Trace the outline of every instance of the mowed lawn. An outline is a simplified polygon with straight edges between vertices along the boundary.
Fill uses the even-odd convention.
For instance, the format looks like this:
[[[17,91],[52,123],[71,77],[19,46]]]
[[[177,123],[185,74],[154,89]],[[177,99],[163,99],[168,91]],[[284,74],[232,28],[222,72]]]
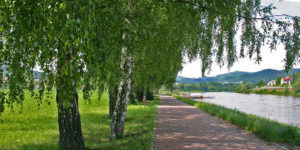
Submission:
[[[92,94],[90,102],[83,100],[82,93],[79,93],[79,106],[81,117],[82,128],[86,149],[126,149],[130,150],[137,149],[150,149],[155,119],[157,111],[157,105],[159,102],[159,98],[153,100],[145,106],[141,103],[134,105],[129,105],[127,115],[125,129],[125,137],[119,140],[109,141],[110,135],[110,120],[108,117],[108,97],[107,93],[103,93],[101,100],[97,100],[97,94]],[[37,105],[37,101],[36,101],[30,97],[30,93],[26,93],[26,98],[23,105],[23,112],[19,114],[20,110],[18,104],[14,108],[14,113],[7,106],[4,113],[0,117],[0,150],[13,149],[29,150],[40,149],[58,149],[58,138],[59,136],[57,118],[57,111],[55,99],[55,96],[49,100],[50,105],[45,101],[41,104],[40,109]]]

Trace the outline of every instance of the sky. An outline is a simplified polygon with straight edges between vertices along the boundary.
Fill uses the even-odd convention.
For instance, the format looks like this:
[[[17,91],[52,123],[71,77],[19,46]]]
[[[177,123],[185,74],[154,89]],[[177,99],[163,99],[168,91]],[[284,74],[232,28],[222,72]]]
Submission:
[[[230,72],[237,71],[255,72],[258,71],[265,69],[273,69],[280,70],[284,69],[284,63],[283,61],[285,57],[285,50],[283,45],[279,45],[276,50],[271,51],[269,47],[267,46],[263,46],[262,49],[261,55],[263,60],[259,63],[261,64],[256,64],[254,60],[250,60],[249,58],[239,59],[230,69],[230,70],[225,66],[221,68],[216,64],[214,63],[212,66],[211,71],[205,76],[213,76]],[[277,9],[272,12],[275,14],[286,14],[294,16],[300,16],[300,0],[261,0],[263,5],[267,5],[273,3],[273,4]],[[201,77],[201,64],[199,60],[197,60],[189,64],[187,59],[184,61],[188,62],[183,64],[183,69],[178,75],[186,77],[195,78]],[[300,63],[293,67],[296,68],[300,68]]]

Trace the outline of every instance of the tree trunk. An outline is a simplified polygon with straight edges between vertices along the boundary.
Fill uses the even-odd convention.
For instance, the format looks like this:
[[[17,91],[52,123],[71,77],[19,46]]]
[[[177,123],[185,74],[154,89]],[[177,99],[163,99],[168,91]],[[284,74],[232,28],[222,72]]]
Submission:
[[[146,97],[147,89],[144,85],[143,99],[144,105],[146,105],[146,100],[147,98]]]
[[[135,92],[137,100],[141,102],[142,102],[143,98],[143,90],[142,86],[138,86],[136,89],[136,92]]]
[[[67,97],[71,98],[66,101],[71,101],[70,106],[66,105],[64,102],[64,90],[59,90],[58,89],[56,98],[57,102],[58,114],[59,136],[59,144],[60,148],[73,150],[74,149],[84,149],[84,144],[82,132],[81,127],[81,123],[78,104],[78,94],[76,90],[72,95],[71,95]]]
[[[128,102],[131,89],[131,84],[132,64],[132,59],[131,55],[127,52],[127,48],[122,48],[121,64],[121,68],[122,76],[120,84],[119,83],[118,95],[115,107],[112,118],[111,125],[111,140],[118,138],[120,138],[124,136],[124,127]]]
[[[158,95],[159,93],[158,89],[155,89],[155,94]]]
[[[131,104],[136,104],[135,97],[134,98],[134,93],[133,82],[131,82],[131,85],[129,99]]]
[[[56,69],[57,69],[56,85],[57,91],[56,95],[56,99],[58,111],[58,115],[59,137],[59,146],[61,149],[74,150],[81,150],[85,149],[83,137],[82,133],[80,116],[78,102],[78,94],[76,86],[76,81],[80,79],[76,75],[77,70],[76,63],[71,62],[74,61],[73,52],[71,47],[68,47],[67,51],[62,51],[65,49],[59,50],[59,56]]]
[[[117,100],[118,92],[118,86],[114,86],[114,87],[108,89],[109,95],[109,118],[112,118],[115,106]]]
[[[112,140],[118,138],[120,138],[124,136],[124,130],[127,107],[129,99],[129,96],[131,92],[131,88],[132,64],[133,59],[131,53],[128,49],[130,48],[131,49],[133,38],[129,35],[134,32],[127,32],[129,31],[133,31],[133,26],[131,22],[128,18],[124,18],[124,23],[126,23],[126,28],[127,31],[124,32],[122,36],[122,40],[124,40],[124,44],[122,48],[121,61],[120,65],[121,75],[120,82],[118,90],[118,94],[116,103],[111,122],[111,135],[110,139]],[[125,9],[126,13],[126,16],[130,16],[132,12],[132,1],[128,0],[127,5]]]
[[[136,104],[135,97],[134,99],[134,95],[131,91],[130,93],[129,100],[130,100],[130,104]]]

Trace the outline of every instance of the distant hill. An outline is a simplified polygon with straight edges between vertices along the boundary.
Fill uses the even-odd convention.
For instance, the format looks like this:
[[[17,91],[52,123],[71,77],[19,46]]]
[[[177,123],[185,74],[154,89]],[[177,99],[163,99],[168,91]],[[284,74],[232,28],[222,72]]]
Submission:
[[[224,80],[224,79],[236,76],[240,76],[243,75],[248,74],[248,72],[236,71],[234,72],[227,73],[225,74],[218,75],[215,77],[219,79],[217,80]]]
[[[300,72],[300,69],[291,69],[289,73],[287,75],[284,70],[265,69],[257,72],[245,72],[237,71],[224,74],[218,75],[214,77],[193,78],[188,78],[180,76],[177,76],[177,77],[176,81],[180,83],[185,83],[189,84],[193,83],[197,84],[201,82],[247,82],[256,83],[260,81],[261,80],[266,83],[267,82],[271,80],[273,80],[280,76],[287,76],[297,72]]]

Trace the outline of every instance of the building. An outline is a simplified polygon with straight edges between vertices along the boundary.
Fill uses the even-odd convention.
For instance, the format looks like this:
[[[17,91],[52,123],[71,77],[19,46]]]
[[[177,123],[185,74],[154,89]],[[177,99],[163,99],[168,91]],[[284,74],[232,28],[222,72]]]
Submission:
[[[6,82],[8,81],[8,77],[6,77],[2,78],[3,81]]]
[[[281,85],[286,84],[290,85],[293,79],[293,77],[291,76],[289,77],[285,77],[281,78]]]
[[[275,86],[276,84],[276,80],[272,80],[268,82],[267,85],[268,86]]]

